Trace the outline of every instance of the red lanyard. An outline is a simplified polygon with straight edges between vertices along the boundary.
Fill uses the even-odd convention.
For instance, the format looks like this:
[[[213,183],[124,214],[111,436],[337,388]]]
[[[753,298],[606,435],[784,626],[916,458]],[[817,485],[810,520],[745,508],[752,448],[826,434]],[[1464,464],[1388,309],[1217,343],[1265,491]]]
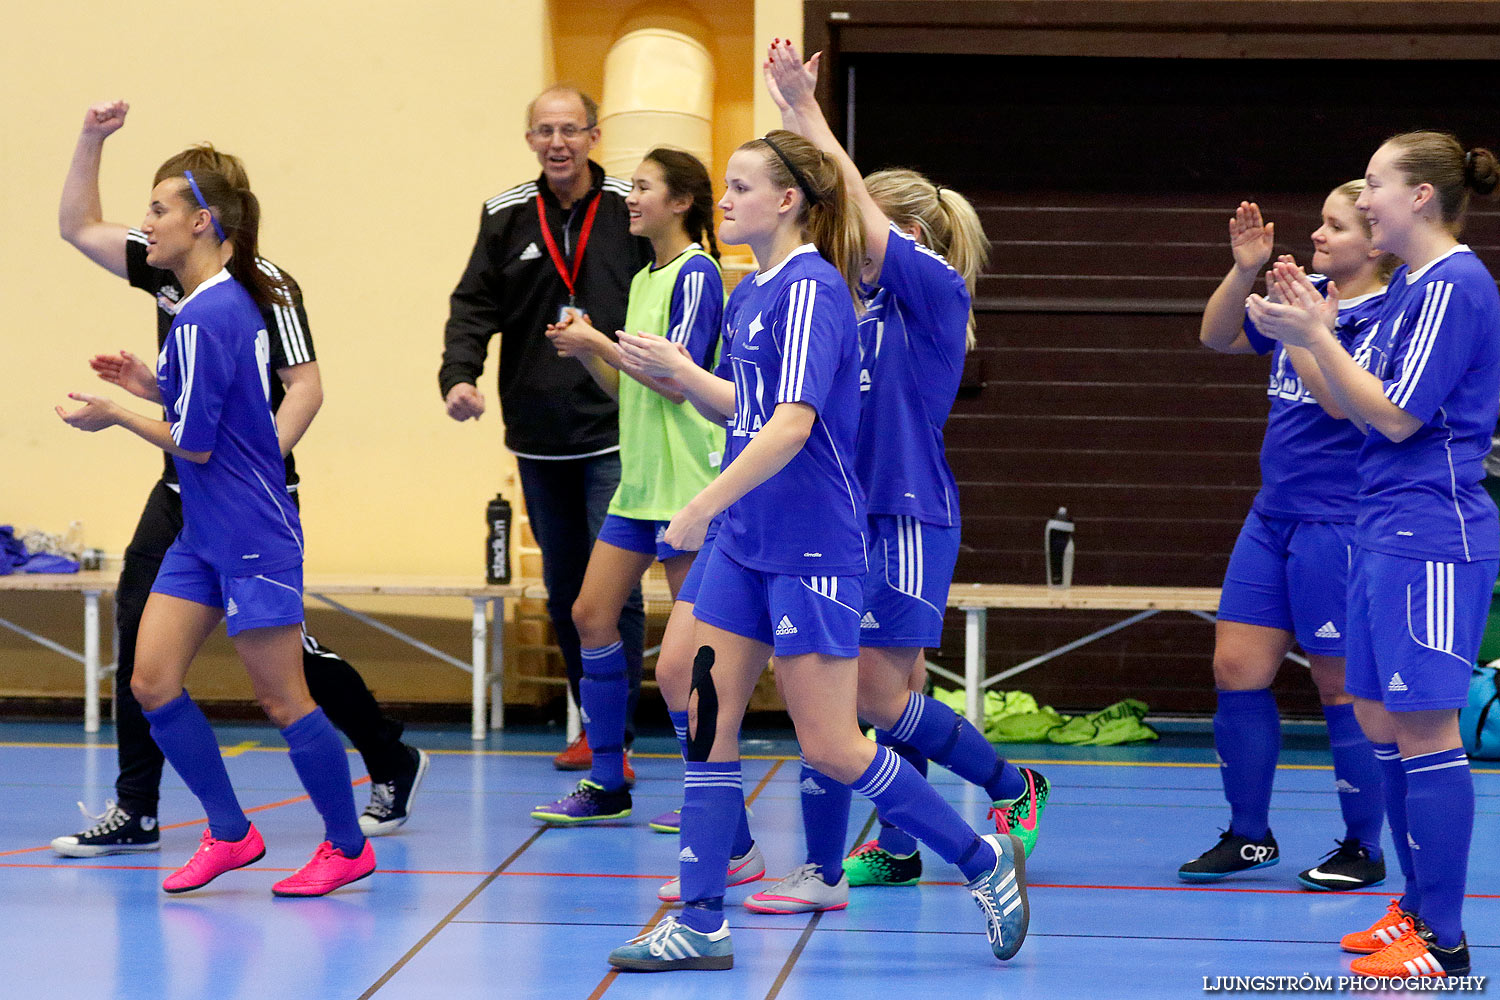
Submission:
[[[552,234],[546,218],[545,205],[541,193],[537,194],[536,203],[542,236],[559,275],[568,289],[570,305],[575,303],[577,278],[602,194],[602,191],[596,193],[588,208],[581,228],[578,245],[574,254],[572,268],[570,272]]]

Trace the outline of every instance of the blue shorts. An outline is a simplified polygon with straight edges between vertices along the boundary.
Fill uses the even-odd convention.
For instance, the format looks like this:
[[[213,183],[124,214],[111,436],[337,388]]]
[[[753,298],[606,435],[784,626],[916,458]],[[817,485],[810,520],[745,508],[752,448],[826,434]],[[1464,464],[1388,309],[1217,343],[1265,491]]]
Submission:
[[[151,591],[224,610],[227,633],[232,637],[246,630],[297,624],[304,622],[302,590],[302,566],[262,575],[226,576],[183,546],[178,539],[165,554]]]
[[[703,573],[702,585],[694,606],[694,616],[702,622],[773,647],[775,655],[782,657],[813,653],[850,658],[857,657],[859,648],[861,579],[857,576],[831,577],[803,577],[762,572],[742,566],[716,547]]]
[[[1466,703],[1471,674],[1485,628],[1499,562],[1445,563],[1372,552],[1355,547],[1350,579],[1346,671],[1346,690],[1357,697],[1382,703],[1390,712],[1462,708]]]
[[[711,528],[703,546],[696,554],[693,562],[676,596],[676,601],[691,604],[696,603],[704,573],[715,546],[717,528],[715,523]]]
[[[940,646],[947,597],[959,550],[960,528],[927,524],[911,516],[870,515],[866,534],[868,571],[864,579],[860,645],[868,647],[926,648]]]
[[[691,553],[685,550],[679,550],[664,543],[662,539],[670,521],[630,518],[608,513],[596,538],[623,550],[645,554],[653,554],[658,561],[664,562],[677,556]]]
[[[1337,657],[1345,656],[1348,569],[1354,534],[1353,524],[1303,521],[1270,517],[1251,509],[1240,532],[1226,572],[1217,616],[1219,620],[1257,625],[1293,633],[1302,649],[1309,654]]]

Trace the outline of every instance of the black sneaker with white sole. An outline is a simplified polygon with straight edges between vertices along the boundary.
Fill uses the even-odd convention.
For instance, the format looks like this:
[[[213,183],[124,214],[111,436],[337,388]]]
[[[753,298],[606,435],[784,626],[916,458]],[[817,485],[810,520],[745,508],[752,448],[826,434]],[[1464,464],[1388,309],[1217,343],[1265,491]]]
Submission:
[[[411,769],[388,782],[372,782],[370,801],[358,820],[362,832],[367,836],[379,836],[393,832],[409,819],[413,801],[428,768],[430,757],[425,751],[403,744],[412,761]]]
[[[1385,881],[1386,867],[1383,858],[1372,858],[1371,853],[1358,839],[1352,837],[1338,843],[1338,848],[1328,854],[1315,866],[1300,873],[1297,878],[1304,887],[1318,891],[1353,891],[1379,885]]]
[[[1211,882],[1238,873],[1275,865],[1279,860],[1279,848],[1269,829],[1263,839],[1252,840],[1227,829],[1221,833],[1219,842],[1197,858],[1182,865],[1178,871],[1179,879],[1191,882]]]
[[[56,854],[66,857],[94,857],[114,854],[153,851],[158,850],[160,837],[156,816],[133,816],[110,800],[101,816],[91,816],[81,802],[78,806],[87,819],[93,820],[94,824],[82,832],[53,839],[50,845]]]

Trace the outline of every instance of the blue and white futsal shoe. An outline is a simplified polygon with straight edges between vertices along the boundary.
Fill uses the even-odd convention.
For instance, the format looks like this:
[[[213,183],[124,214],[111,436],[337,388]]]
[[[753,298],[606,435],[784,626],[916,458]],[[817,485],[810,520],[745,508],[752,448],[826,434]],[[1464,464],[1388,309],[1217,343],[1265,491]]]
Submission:
[[[1025,848],[1021,840],[1013,835],[990,834],[981,838],[995,850],[997,860],[993,870],[966,884],[986,918],[988,938],[995,956],[1002,961],[1010,959],[1019,951],[1027,933],[1029,922],[1029,908],[1025,885]]]
[[[618,969],[647,972],[681,970],[726,970],[733,968],[733,948],[727,918],[716,931],[709,933],[698,932],[681,923],[674,916],[666,916],[652,929],[611,952],[608,958],[609,964]]]

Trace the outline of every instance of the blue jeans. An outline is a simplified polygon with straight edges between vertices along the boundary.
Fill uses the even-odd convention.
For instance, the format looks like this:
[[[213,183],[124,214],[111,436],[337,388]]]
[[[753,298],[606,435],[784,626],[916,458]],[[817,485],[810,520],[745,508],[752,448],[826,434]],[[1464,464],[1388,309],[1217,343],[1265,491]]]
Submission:
[[[580,592],[591,551],[622,473],[618,451],[587,459],[543,460],[516,458],[531,529],[542,552],[543,579],[548,591],[548,610],[565,663],[569,685],[576,703],[581,704],[579,685],[582,673],[579,636],[572,620],[572,607]],[[634,588],[617,624],[623,641],[629,681],[629,696],[626,708],[626,746],[632,744],[635,735],[633,718],[640,691],[645,624],[643,600],[639,586]]]

